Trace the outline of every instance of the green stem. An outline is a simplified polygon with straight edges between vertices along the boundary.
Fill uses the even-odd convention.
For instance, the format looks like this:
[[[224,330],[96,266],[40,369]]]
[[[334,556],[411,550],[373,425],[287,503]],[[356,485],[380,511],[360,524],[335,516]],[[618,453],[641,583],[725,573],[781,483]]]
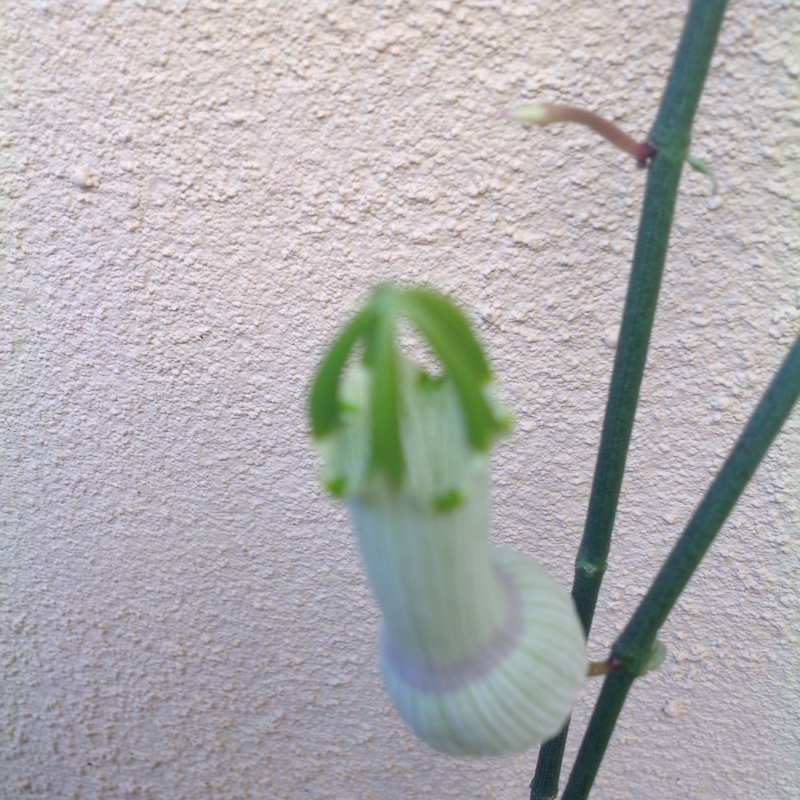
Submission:
[[[683,160],[660,150],[649,171],[640,228],[621,328],[585,528],[576,563],[573,593],[580,617],[588,636],[607,559],[639,393],[658,297]]]
[[[800,334],[796,340],[732,450],[638,608],[612,649],[613,654],[624,666],[606,678],[562,800],[585,800],[591,787],[630,687],[645,665],[657,633],[746,486],[800,396]]]
[[[609,674],[605,679],[579,751],[575,766],[568,780],[562,800],[576,800],[580,798],[587,798],[590,791],[618,717],[635,677],[625,669]]]
[[[613,648],[613,654],[628,669],[638,673],[660,628],[746,486],[800,396],[800,334],[796,340],[727,459],[653,583]]]
[[[640,228],[611,383],[585,529],[577,558],[572,593],[585,633],[589,634],[607,558],[631,433],[661,279],[682,162],[665,158],[659,152],[650,168]],[[557,796],[561,764],[567,731],[566,727],[559,736],[542,745],[531,790],[531,800],[549,800]]]
[[[657,150],[649,173],[616,355],[585,527],[577,558],[572,594],[581,620],[588,637],[610,547],[611,537],[665,260],[681,171],[689,147],[691,126],[702,90],[726,6],[726,0],[693,0],[687,16],[676,56],[650,137]],[[547,800],[556,796],[566,731],[542,747],[531,787],[531,800]]]
[[[542,745],[539,751],[534,777],[530,785],[531,792],[529,800],[552,800],[557,797],[558,793],[560,775],[567,738],[569,730],[570,720],[568,720],[564,727],[558,735]]]

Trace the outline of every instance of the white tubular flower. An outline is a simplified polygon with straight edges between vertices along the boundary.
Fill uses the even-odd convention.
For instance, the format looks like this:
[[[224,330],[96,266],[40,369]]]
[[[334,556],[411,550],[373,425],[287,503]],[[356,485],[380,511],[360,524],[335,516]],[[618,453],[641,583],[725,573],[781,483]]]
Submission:
[[[395,707],[414,733],[440,752],[461,755],[501,755],[523,751],[555,735],[566,721],[586,676],[585,637],[570,597],[537,563],[513,552],[490,547],[490,482],[489,445],[508,425],[508,419],[494,399],[485,362],[474,367],[473,396],[464,399],[464,381],[447,375],[434,379],[394,351],[392,334],[392,392],[375,385],[382,379],[376,351],[365,332],[367,364],[351,367],[340,382],[337,370],[335,422],[319,434],[320,381],[312,394],[312,421],[325,462],[325,481],[348,505],[371,588],[383,614],[378,656],[384,681]],[[454,346],[469,328],[455,307],[431,292],[390,290],[391,303],[415,322],[414,302],[427,303],[426,309],[446,307],[460,335],[443,340]],[[375,424],[375,400],[389,403],[396,411],[394,463],[373,441],[383,433]],[[471,405],[485,415],[483,447],[474,444],[480,427],[464,408]],[[390,304],[379,296],[371,325],[379,329],[379,319]],[[463,345],[464,351],[481,352],[473,337]],[[455,356],[443,355],[431,344],[446,366]],[[381,424],[392,426],[385,415]]]

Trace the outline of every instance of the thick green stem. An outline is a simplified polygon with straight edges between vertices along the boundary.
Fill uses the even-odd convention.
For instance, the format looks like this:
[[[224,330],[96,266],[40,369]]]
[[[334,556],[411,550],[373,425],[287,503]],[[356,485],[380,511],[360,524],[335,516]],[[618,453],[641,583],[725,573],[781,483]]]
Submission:
[[[800,395],[800,334],[735,445],[641,603],[612,649],[613,654],[624,666],[607,677],[591,719],[562,800],[584,800],[588,795],[620,712],[633,681],[643,670],[657,633],[775,438]]]
[[[725,10],[726,0],[693,0],[687,16],[672,70],[649,139],[658,151],[650,169],[616,355],[585,527],[576,563],[572,595],[588,637],[610,546],[610,542],[658,296],[682,166],[688,152],[692,124]],[[563,733],[543,746],[531,788],[531,800],[547,800],[556,796],[566,729]]]

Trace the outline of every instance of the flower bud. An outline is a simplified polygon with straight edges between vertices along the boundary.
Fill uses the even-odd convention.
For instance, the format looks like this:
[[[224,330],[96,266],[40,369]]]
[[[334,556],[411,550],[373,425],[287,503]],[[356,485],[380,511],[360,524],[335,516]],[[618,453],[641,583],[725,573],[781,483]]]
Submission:
[[[375,360],[349,367],[338,384],[338,423],[316,440],[324,459],[324,482],[347,503],[368,579],[383,616],[379,645],[379,663],[384,682],[396,709],[415,734],[440,752],[462,755],[501,755],[522,751],[555,735],[566,721],[585,678],[587,665],[584,634],[570,597],[536,562],[513,552],[490,547],[490,448],[477,446],[464,411],[462,387],[447,372],[434,378],[401,355],[393,352],[393,396],[397,414],[396,439],[402,471],[375,469],[373,438],[381,432],[375,425],[375,382],[384,379]],[[495,399],[491,379],[479,384],[480,399],[471,402],[491,416],[494,435],[508,427],[508,416]],[[459,370],[467,366],[451,360]]]

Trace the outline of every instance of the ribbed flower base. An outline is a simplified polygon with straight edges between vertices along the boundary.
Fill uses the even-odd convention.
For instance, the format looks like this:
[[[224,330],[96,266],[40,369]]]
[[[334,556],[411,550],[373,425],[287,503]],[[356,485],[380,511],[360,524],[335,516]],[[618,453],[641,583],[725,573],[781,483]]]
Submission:
[[[380,643],[380,666],[386,686],[396,709],[415,734],[439,752],[458,755],[505,755],[523,751],[555,735],[566,721],[586,676],[585,639],[570,597],[539,564],[510,550],[492,549],[492,557],[498,581],[503,585],[507,601],[506,617],[494,636],[473,654],[447,664],[434,665],[409,658],[395,647],[384,627]]]

